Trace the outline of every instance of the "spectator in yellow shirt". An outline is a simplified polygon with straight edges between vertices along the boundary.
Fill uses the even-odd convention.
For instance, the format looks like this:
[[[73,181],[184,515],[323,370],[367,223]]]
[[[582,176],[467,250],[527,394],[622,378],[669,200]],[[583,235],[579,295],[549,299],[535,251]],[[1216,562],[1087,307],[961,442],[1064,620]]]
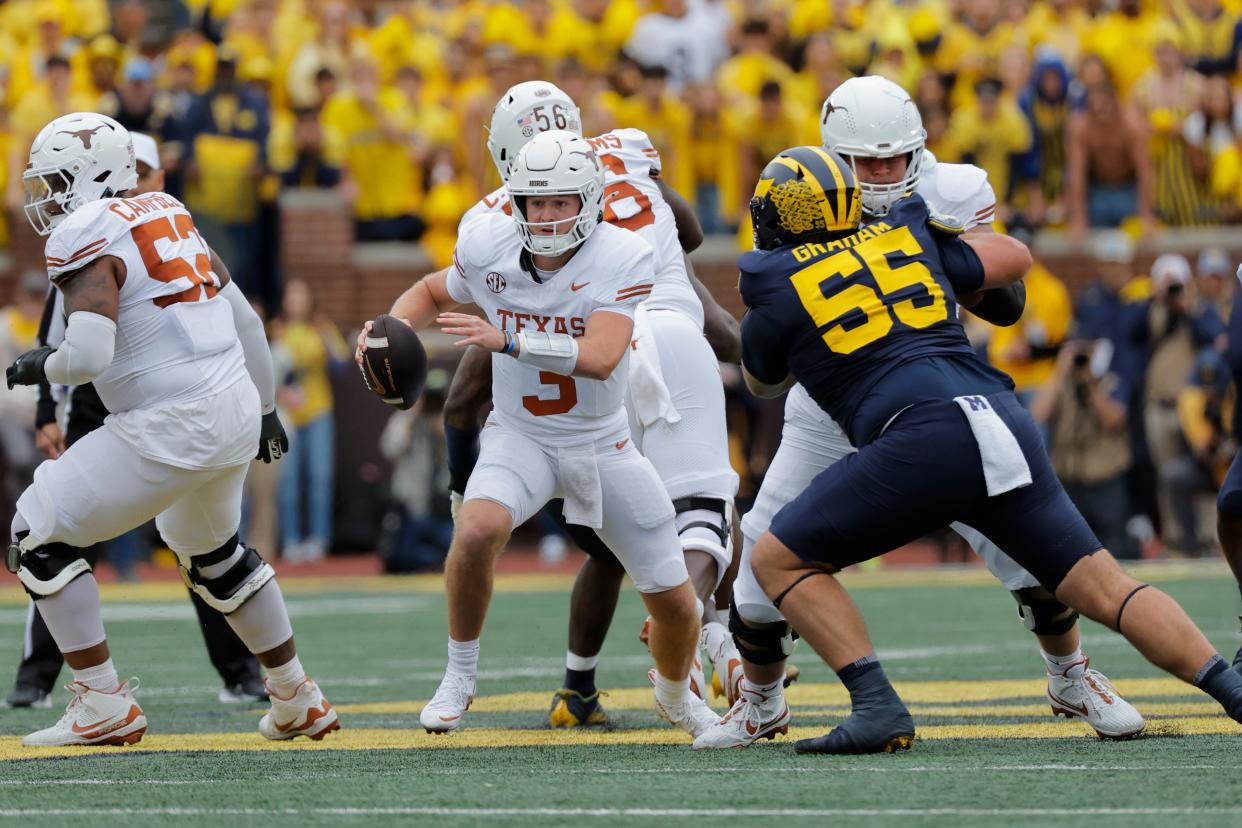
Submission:
[[[278,378],[285,407],[290,416],[289,450],[281,465],[281,477],[278,498],[284,558],[293,561],[313,561],[323,558],[331,542],[334,463],[334,425],[331,375],[337,368],[347,365],[351,354],[340,333],[326,317],[315,312],[314,298],[308,284],[298,278],[286,282],[281,317],[274,325],[275,340],[288,357],[289,374]]]
[[[951,116],[950,123],[951,145],[954,151],[948,160],[954,159],[979,166],[986,170],[999,199],[1003,202],[1010,199],[1012,186],[1016,181],[1012,174],[1015,157],[1025,153],[1030,149],[1032,141],[1030,126],[1015,103],[1002,93],[1001,82],[993,78],[985,78],[975,86],[976,100],[974,104],[957,109]]]
[[[416,240],[423,232],[423,224],[414,211],[416,197],[414,161],[411,155],[412,124],[404,97],[399,90],[379,85],[376,67],[367,60],[355,60],[351,67],[349,88],[336,94],[322,109],[321,122],[333,141],[339,141],[344,153],[344,170],[354,197],[353,207],[356,235],[360,241]]]
[[[738,185],[736,178],[737,164],[729,161],[729,153],[736,152],[736,147],[724,123],[719,91],[713,83],[692,84],[683,92],[691,111],[689,163],[693,172],[694,184],[691,191],[683,194],[688,197],[692,195],[698,217],[705,233],[710,234],[726,233],[730,231],[722,215],[722,206],[735,204]]]
[[[623,101],[619,116],[620,126],[641,129],[647,133],[661,157],[662,176],[674,190],[687,195],[692,193],[694,176],[690,159],[690,126],[691,116],[688,108],[680,99],[669,92],[667,86],[668,70],[663,66],[647,66],[642,68],[642,81],[637,94]]]
[[[769,22],[764,19],[748,19],[740,27],[739,53],[724,62],[717,73],[717,83],[727,103],[731,106],[743,105],[758,98],[762,86],[770,82],[776,82],[781,89],[793,79],[793,70],[774,54],[774,43]]]

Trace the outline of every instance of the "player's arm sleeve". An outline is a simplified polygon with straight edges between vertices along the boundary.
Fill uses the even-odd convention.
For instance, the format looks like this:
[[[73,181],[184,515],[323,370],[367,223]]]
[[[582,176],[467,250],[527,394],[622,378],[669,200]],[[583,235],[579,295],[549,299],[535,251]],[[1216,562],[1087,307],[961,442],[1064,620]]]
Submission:
[[[50,289],[43,309],[37,334],[37,343],[41,346],[57,347],[63,340],[64,330],[63,313],[58,310],[59,306],[57,299],[59,292],[54,289]],[[52,394],[50,384],[45,381],[39,383],[36,407],[35,428],[39,429],[46,425],[56,421],[56,401]]]
[[[996,288],[983,291],[981,300],[970,308],[971,312],[993,325],[1008,327],[1014,325],[1021,319],[1026,303],[1026,288],[1023,280],[1002,288]]]
[[[947,237],[940,234],[936,234],[945,273],[957,293],[964,293],[978,290],[983,286],[985,273],[980,257],[970,246],[958,237]]]
[[[117,325],[114,320],[97,313],[86,311],[76,311],[70,315],[64,339],[59,348],[48,357],[44,365],[45,376],[52,383],[67,385],[79,385],[92,381],[110,366],[114,355]]]
[[[218,293],[229,302],[244,355],[247,371],[259,392],[262,414],[267,414],[275,410],[275,397],[276,393],[275,374],[270,350],[262,321],[237,285],[231,281]]]
[[[787,343],[789,335],[765,308],[751,308],[742,319],[742,364],[747,373],[765,385],[777,386],[785,382],[789,375]]]

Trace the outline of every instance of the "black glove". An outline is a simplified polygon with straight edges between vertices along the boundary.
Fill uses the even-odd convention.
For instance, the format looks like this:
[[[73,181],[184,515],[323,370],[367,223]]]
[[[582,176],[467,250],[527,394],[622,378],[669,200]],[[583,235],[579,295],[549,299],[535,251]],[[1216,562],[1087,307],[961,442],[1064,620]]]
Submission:
[[[289,442],[288,437],[276,411],[275,410],[262,416],[261,426],[260,445],[257,458],[268,464],[282,457],[289,450]]]
[[[44,363],[56,349],[44,346],[21,354],[6,371],[7,385],[10,390],[17,385],[37,385],[47,380],[44,371]]]

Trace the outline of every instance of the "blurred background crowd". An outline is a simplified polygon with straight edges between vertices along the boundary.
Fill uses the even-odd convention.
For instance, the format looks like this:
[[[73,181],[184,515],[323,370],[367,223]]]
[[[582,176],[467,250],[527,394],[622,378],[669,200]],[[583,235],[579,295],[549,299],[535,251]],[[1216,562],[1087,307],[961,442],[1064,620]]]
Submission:
[[[587,135],[632,125],[650,133],[670,184],[691,200],[720,260],[750,245],[745,202],[762,164],[786,146],[818,142],[819,105],[845,77],[881,73],[907,88],[920,107],[934,156],[985,167],[998,197],[997,226],[1030,239],[1056,239],[1088,263],[1065,280],[1045,261],[1028,277],[1028,311],[1014,329],[968,325],[981,351],[1012,376],[1048,437],[1056,468],[1107,545],[1127,556],[1213,552],[1212,493],[1235,450],[1231,353],[1242,345],[1229,336],[1237,251],[1206,244],[1151,260],[1152,246],[1184,232],[1242,221],[1242,0],[4,0],[0,6],[0,257],[23,232],[21,174],[32,136],[55,115],[96,110],[157,139],[166,189],[185,202],[239,284],[268,316],[294,450],[278,467],[256,466],[248,509],[251,543],[295,561],[319,559],[331,549],[379,549],[394,570],[436,568],[447,546],[448,522],[441,413],[453,362],[442,348],[423,403],[377,427],[371,453],[359,460],[335,425],[345,406],[374,404],[357,398],[345,319],[282,258],[283,206],[292,191],[315,191],[347,207],[354,244],[416,243],[426,269],[449,262],[459,215],[500,183],[485,148],[485,125],[501,92],[522,79],[550,78],[579,102]],[[724,366],[743,507],[757,487],[779,436],[780,405],[751,399],[731,366]],[[0,444],[9,503],[40,458],[33,437],[35,401],[15,391],[0,395]],[[31,346],[47,289],[43,274],[15,269],[4,282],[13,301],[0,318],[0,356],[7,359]],[[549,561],[563,556],[566,543],[547,521],[534,534]],[[120,544],[112,558],[127,572],[150,544]],[[732,281],[706,279],[724,302]]]

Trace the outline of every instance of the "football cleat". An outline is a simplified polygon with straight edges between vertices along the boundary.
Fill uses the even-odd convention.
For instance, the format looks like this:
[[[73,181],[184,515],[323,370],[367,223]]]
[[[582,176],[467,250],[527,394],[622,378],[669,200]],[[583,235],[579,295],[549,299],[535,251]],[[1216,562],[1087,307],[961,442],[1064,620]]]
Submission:
[[[669,723],[683,730],[695,738],[719,722],[720,718],[700,696],[689,692],[681,703],[668,708],[660,702],[658,698],[654,700],[657,713]],[[654,687],[657,669],[653,668],[648,671],[648,678]]]
[[[1141,734],[1145,728],[1145,721],[1140,713],[1128,702],[1119,695],[1107,677],[1095,670],[1089,669],[1089,660],[1084,660],[1085,669],[1082,675],[1076,678],[1053,674],[1048,675],[1047,697],[1054,715],[1070,718],[1083,718],[1095,731],[1100,739],[1121,740],[1133,738]]]
[[[473,701],[476,689],[476,683],[473,677],[446,672],[436,692],[420,713],[420,723],[428,733],[448,733],[460,727],[462,717]]]
[[[63,714],[55,725],[24,736],[22,744],[28,746],[112,745],[134,744],[140,741],[147,728],[147,719],[131,693],[139,687],[137,679],[130,679],[111,692],[95,690],[77,682],[67,685],[71,698]]]
[[[549,723],[552,728],[570,728],[603,725],[607,723],[607,715],[600,701],[600,694],[598,690],[590,696],[584,696],[577,691],[562,687],[554,693],[549,712]]]
[[[223,685],[218,694],[218,700],[225,704],[242,704],[261,703],[269,701],[269,697],[266,686],[260,677],[247,677],[238,683]]]
[[[910,748],[914,742],[915,730],[913,720],[905,706],[890,687],[883,695],[862,703],[853,703],[850,715],[827,734],[818,738],[798,740],[795,744],[795,752],[802,754],[827,754],[836,755],[853,754],[892,753]]]
[[[708,684],[699,653],[695,652],[690,671],[690,689],[693,694],[706,701]],[[639,641],[649,648],[649,636],[652,619],[649,615],[645,620],[639,635]]]
[[[745,696],[741,697],[717,724],[707,729],[696,738],[693,744],[694,749],[744,748],[761,739],[773,739],[779,734],[787,734],[791,716],[783,695],[764,704],[755,702]]]
[[[315,682],[307,677],[290,699],[281,699],[267,686],[272,709],[259,720],[259,732],[269,740],[290,740],[302,735],[316,741],[321,740],[329,733],[340,729],[338,715]]]
[[[52,709],[52,704],[51,692],[29,685],[19,685],[15,686],[4,702],[4,706],[11,708],[21,708]]]
[[[735,704],[740,695],[740,682],[745,677],[740,660],[735,670],[732,660],[727,665],[728,672],[731,680],[728,691],[721,682],[719,672],[714,670],[711,682],[712,693],[714,698],[725,697],[730,706]],[[800,668],[788,663],[782,687],[787,688],[800,678]]]

